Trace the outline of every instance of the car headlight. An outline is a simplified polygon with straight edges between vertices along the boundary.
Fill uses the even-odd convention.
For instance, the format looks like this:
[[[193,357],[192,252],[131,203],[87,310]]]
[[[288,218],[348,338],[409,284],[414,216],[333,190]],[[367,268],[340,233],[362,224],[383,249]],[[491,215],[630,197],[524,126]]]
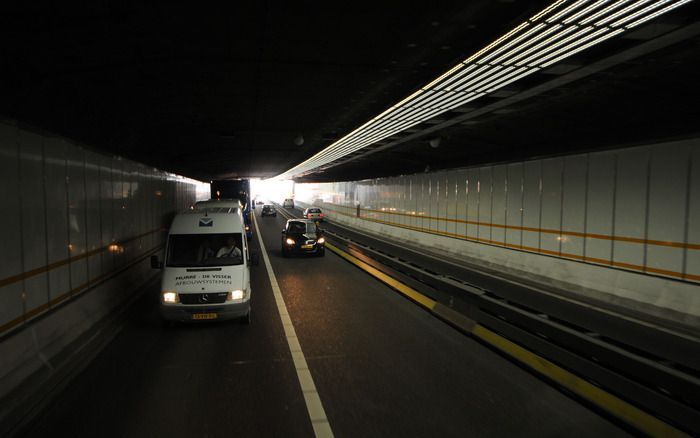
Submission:
[[[324,237],[320,237],[317,241],[318,244],[322,244],[325,243],[325,239]]]
[[[162,299],[164,303],[178,303],[179,301],[179,297],[177,293],[178,292],[170,291],[163,291],[162,294]]]
[[[246,295],[245,290],[234,290],[229,292],[227,297],[227,301],[231,301],[240,300],[244,299]]]
[[[289,245],[293,245],[295,244],[295,240],[291,238],[288,238],[287,237],[286,242]]]

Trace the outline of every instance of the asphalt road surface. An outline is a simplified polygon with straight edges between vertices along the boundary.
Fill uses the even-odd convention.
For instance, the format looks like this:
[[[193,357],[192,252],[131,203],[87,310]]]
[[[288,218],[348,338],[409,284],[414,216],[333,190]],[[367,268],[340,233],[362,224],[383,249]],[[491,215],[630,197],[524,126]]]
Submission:
[[[274,272],[332,431],[336,437],[625,436],[627,431],[487,347],[446,325],[397,293],[327,250],[325,257],[282,257],[280,251],[281,230],[286,219],[278,217],[255,217]],[[156,288],[138,301],[120,333],[33,423],[28,436],[125,437],[309,437],[315,435],[262,257],[259,265],[252,268],[252,321],[250,327],[232,321],[192,325],[162,326],[157,310],[158,292]],[[258,248],[257,236],[252,246]]]

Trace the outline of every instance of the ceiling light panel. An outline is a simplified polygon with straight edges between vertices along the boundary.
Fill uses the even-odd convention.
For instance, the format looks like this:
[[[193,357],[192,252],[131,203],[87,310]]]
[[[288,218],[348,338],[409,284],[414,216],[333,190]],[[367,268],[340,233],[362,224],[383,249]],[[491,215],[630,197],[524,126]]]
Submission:
[[[558,0],[433,80],[310,158],[275,178],[288,178],[302,176],[321,167],[328,168],[333,166],[333,162],[439,115],[480,98],[553,64],[611,38],[687,3],[692,0]]]

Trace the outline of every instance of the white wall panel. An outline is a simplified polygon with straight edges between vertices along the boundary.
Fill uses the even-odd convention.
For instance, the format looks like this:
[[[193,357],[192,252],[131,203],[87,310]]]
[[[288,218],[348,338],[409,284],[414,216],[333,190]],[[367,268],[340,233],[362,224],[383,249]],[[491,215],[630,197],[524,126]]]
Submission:
[[[100,262],[101,249],[111,242],[114,211],[111,201],[115,196],[111,172],[111,158],[94,152],[85,155],[83,150],[67,140],[36,131],[17,128],[14,124],[0,122],[0,169],[3,179],[0,189],[2,215],[0,263],[0,293],[0,335],[7,336],[0,346],[0,379],[3,387],[0,396],[6,396],[19,386],[40,388],[47,373],[33,373],[47,364],[57,365],[56,355],[85,347],[83,335],[95,330],[95,326],[126,299],[133,296],[148,279],[154,277],[154,272],[147,267],[147,261],[141,261],[122,273],[107,277],[79,296],[69,294],[71,290],[88,283],[88,273],[98,276],[105,271],[115,274],[111,266]],[[135,230],[143,227],[145,215],[140,210],[161,208],[166,215],[171,209],[142,199],[132,200],[133,214],[130,219]],[[172,193],[175,185],[184,186],[182,202],[194,202],[194,181],[163,182],[164,189]],[[139,186],[141,176],[132,177],[132,192]],[[87,251],[95,251],[96,255],[87,258]],[[161,180],[166,173],[157,172]]]
[[[430,221],[425,217],[429,215],[430,193],[430,185],[429,187],[430,180],[428,175],[420,175],[419,177],[421,185],[421,189],[418,202],[418,213],[420,216],[420,220],[418,226],[421,229],[425,230],[429,230]]]
[[[143,169],[144,175],[144,190],[143,195],[145,206],[151,205],[158,202],[158,198],[156,191],[154,174],[152,169],[147,167]],[[157,226],[155,219],[155,211],[151,208],[146,208],[144,219],[144,231],[149,233],[145,241],[146,249],[151,249],[157,245],[156,234],[152,232]]]
[[[63,139],[55,137],[46,137],[44,141],[44,188],[43,193],[46,205],[46,217],[51,219],[46,221],[47,230],[46,239],[48,243],[48,263],[66,262],[73,254],[70,249],[68,219],[67,181],[68,176],[66,159],[67,149],[72,146]],[[64,296],[71,290],[70,267],[67,263],[48,272],[49,280],[49,292],[51,300]]]
[[[427,187],[427,192],[429,209],[427,215],[430,219],[428,222],[427,226],[430,231],[437,231],[437,221],[433,218],[436,218],[438,214],[437,207],[438,195],[439,183],[439,179],[437,175],[433,174],[426,175]]]
[[[542,193],[540,249],[543,253],[550,254],[559,254],[561,245],[559,232],[561,231],[562,209],[562,186],[564,159],[561,158],[542,159]]]
[[[22,254],[21,235],[18,231],[21,226],[20,186],[19,173],[18,134],[16,127],[0,123],[0,173],[3,177],[3,182],[0,186],[0,211],[2,219],[2,226],[0,226],[0,239],[2,243],[2,251],[0,251],[0,279],[7,279],[22,272]],[[17,281],[0,288],[0,326],[21,316],[24,308],[21,296],[22,292],[22,281]]]
[[[114,190],[112,182],[113,175],[112,170],[112,157],[101,156],[99,173],[100,195],[99,204],[102,236],[101,237],[101,244],[102,248],[110,248],[110,245],[116,241],[114,229],[114,223],[113,219],[114,211]],[[102,273],[112,272],[115,266],[114,253],[108,249],[101,253],[102,265]],[[160,211],[161,205],[160,203],[155,207]]]
[[[23,268],[25,272],[41,268],[47,265],[47,253],[44,198],[42,137],[37,133],[21,130],[19,134],[20,150],[20,181],[23,253]],[[24,289],[26,296],[26,311],[37,308],[48,303],[48,276],[45,272],[26,278],[24,282]]]
[[[439,216],[441,220],[439,224],[439,231],[444,234],[448,232],[448,230],[454,230],[454,222],[448,219],[449,214],[450,196],[450,192],[454,193],[454,186],[451,187],[450,175],[448,171],[440,173],[439,211]],[[453,235],[453,231],[450,231]]]
[[[410,177],[403,177],[400,181],[400,192],[401,196],[397,206],[397,211],[401,215],[397,215],[396,220],[400,225],[404,226],[408,225],[408,221],[409,219],[406,215],[407,210],[409,210],[408,203],[410,188]]]
[[[415,201],[413,193],[415,189],[415,181],[413,175],[405,177],[405,198],[403,204],[403,213],[407,214],[403,218],[402,225],[409,227],[414,227],[413,218],[410,216],[411,212],[415,210]]]
[[[445,224],[445,232],[452,236],[457,235],[457,201],[458,171],[450,171],[446,173],[446,191],[444,199],[445,201],[445,217],[448,219]]]
[[[564,171],[562,206],[562,229],[564,233],[574,233],[585,234],[586,202],[587,172],[587,155],[574,155],[565,157],[564,162]],[[561,252],[564,257],[583,257],[583,237],[576,235],[568,235],[564,234],[561,238]]]
[[[586,258],[596,262],[605,263],[610,263],[612,255],[612,241],[610,237],[613,233],[613,213],[615,189],[616,156],[614,152],[604,152],[602,153],[590,154],[588,170],[587,215],[586,231],[587,235],[584,251]],[[596,235],[607,237],[603,238],[595,237]]]
[[[478,185],[479,206],[478,219],[479,223],[478,238],[481,240],[490,241],[491,237],[492,227],[490,226],[492,217],[492,167],[488,166],[479,168]]]
[[[127,261],[132,259],[138,256],[138,248],[140,244],[138,216],[137,204],[135,196],[135,192],[138,190],[137,171],[136,165],[130,161],[125,161],[125,186],[124,191],[126,208],[124,211],[124,215],[126,222],[126,237],[128,241],[125,247],[126,250],[124,254]],[[178,211],[184,210],[188,194],[185,186],[179,183],[181,200],[180,198]]]
[[[678,144],[652,148],[651,156],[649,198],[648,229],[648,239],[653,241],[672,242],[684,242],[685,236],[688,173],[689,147],[683,144]],[[674,247],[648,244],[647,249],[647,269],[652,272],[655,270],[666,271],[670,273],[681,273],[683,269],[683,252]]]
[[[507,187],[506,196],[507,202],[505,208],[506,212],[505,223],[507,227],[505,230],[505,244],[521,247],[523,234],[521,229],[523,216],[522,198],[523,198],[523,163],[512,163],[507,166]]]
[[[468,184],[467,191],[467,214],[468,218],[467,231],[467,237],[473,239],[478,239],[479,227],[477,224],[479,220],[480,205],[479,204],[479,188],[480,190],[479,181],[480,168],[472,168],[467,171],[468,178],[467,183]]]
[[[84,151],[78,147],[70,146],[66,150],[68,185],[67,183],[69,243],[71,247],[71,257],[81,257],[70,262],[71,280],[71,285],[73,289],[86,287],[88,283],[87,258],[85,256],[87,252],[87,235],[84,160]]]
[[[641,241],[645,239],[645,232],[647,201],[647,182],[649,159],[649,148],[635,148],[619,151],[617,157],[617,169],[615,205],[615,237],[637,239]],[[614,262],[619,266],[624,267],[628,265],[639,268],[644,266],[644,257],[645,245],[641,243],[615,239],[613,249]]]
[[[689,198],[688,227],[687,239],[688,247],[686,250],[686,262],[685,273],[688,279],[700,282],[700,148],[696,147],[691,149],[692,158],[691,165],[690,187]]]
[[[539,230],[541,226],[540,222],[541,214],[541,186],[542,160],[526,161],[523,166],[523,182],[522,225],[525,228],[522,233],[522,246],[529,250],[539,250],[540,246],[540,232],[535,230]]]
[[[505,241],[506,207],[507,165],[498,165],[493,167],[492,174],[492,212],[491,223],[493,224],[491,232],[491,239],[496,242],[503,244]]]
[[[116,268],[122,267],[125,263],[124,251],[125,252],[124,243],[128,238],[128,217],[126,214],[127,205],[126,207],[127,198],[125,193],[128,189],[124,167],[124,160],[117,158],[113,160],[112,167],[114,197],[113,202],[113,221],[114,237],[118,243],[118,247],[113,252],[114,260]],[[169,191],[169,209],[176,209],[176,187],[172,187]]]
[[[467,170],[462,169],[454,172],[454,173],[456,195],[455,200],[455,219],[458,221],[455,225],[455,234],[462,236],[467,236],[467,195],[466,190]]]
[[[89,280],[97,279],[102,273],[101,258],[101,250],[103,247],[101,243],[100,196],[100,177],[99,170],[100,156],[96,153],[89,151],[85,151],[86,207],[87,251],[91,254],[88,258],[88,264]],[[145,210],[149,210],[146,206]]]

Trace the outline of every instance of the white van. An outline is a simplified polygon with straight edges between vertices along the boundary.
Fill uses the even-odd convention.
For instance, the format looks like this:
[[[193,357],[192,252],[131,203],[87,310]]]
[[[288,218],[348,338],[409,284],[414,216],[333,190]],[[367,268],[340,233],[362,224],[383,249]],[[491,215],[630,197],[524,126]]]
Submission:
[[[231,198],[227,199],[219,199],[213,198],[208,200],[196,202],[192,207],[195,210],[211,209],[212,208],[230,209],[230,213],[238,213],[242,212],[243,216],[248,214],[245,211],[245,207],[240,200]],[[248,238],[252,238],[251,219],[248,215],[244,221],[246,234]]]
[[[157,256],[151,256],[152,268],[163,268],[160,302],[161,313],[164,319],[175,321],[195,321],[240,318],[246,323],[250,322],[250,301],[251,295],[249,266],[259,263],[257,254],[250,252],[245,234],[243,218],[239,208],[233,215],[228,208],[209,208],[201,210],[191,210],[176,215],[170,228],[166,245],[164,262],[160,262]]]

